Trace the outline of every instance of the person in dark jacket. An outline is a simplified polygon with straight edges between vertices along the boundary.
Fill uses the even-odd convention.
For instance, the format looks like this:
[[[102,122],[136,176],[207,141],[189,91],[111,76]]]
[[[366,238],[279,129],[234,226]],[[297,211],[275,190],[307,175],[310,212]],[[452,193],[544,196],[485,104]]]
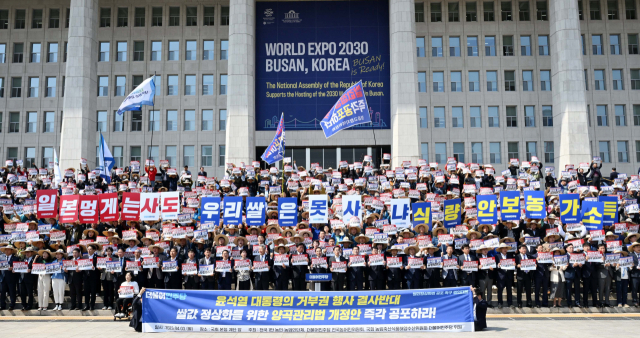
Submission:
[[[293,290],[302,291],[306,290],[307,283],[306,282],[306,274],[310,272],[308,266],[309,262],[309,258],[307,256],[306,260],[308,265],[293,265],[291,261],[292,282]],[[293,259],[293,255],[306,255],[305,249],[305,245],[302,243],[298,243],[296,247],[296,252],[291,256],[291,260]]]
[[[565,287],[566,301],[569,308],[573,308],[574,304],[572,300],[572,293],[574,296],[575,302],[575,306],[580,306],[580,284],[581,268],[582,264],[576,263],[569,263],[568,268],[564,271],[565,283]],[[574,253],[574,248],[572,244],[566,244],[567,255],[570,260],[571,253]]]
[[[291,270],[290,266],[283,264],[285,263],[279,264],[275,264],[275,255],[271,260],[273,263],[272,270],[273,268],[275,288],[277,290],[288,290],[289,281],[291,274]],[[277,252],[282,255],[287,254],[288,248],[284,244],[280,244],[277,248]]]
[[[460,275],[460,286],[474,286],[476,281],[476,272],[472,271],[465,271],[461,269],[459,273]],[[471,254],[469,244],[464,244],[462,247],[462,254],[458,258],[458,266],[463,267],[465,261],[478,261],[475,255]]]
[[[498,297],[498,308],[503,308],[503,292],[506,287],[507,295],[507,304],[509,307],[513,307],[512,300],[512,289],[514,277],[514,270],[506,270],[501,267],[501,263],[503,260],[512,259],[513,257],[511,253],[508,253],[510,246],[503,243],[495,250],[499,253],[496,256],[496,263],[498,267],[497,275]]]
[[[372,265],[371,266],[367,256],[367,271],[369,286],[370,290],[386,290],[386,285],[385,270],[386,262],[383,257],[383,265]],[[378,248],[373,246],[372,250],[371,255],[379,254]]]
[[[399,267],[394,267],[390,268],[387,266],[387,282],[389,290],[396,290],[401,289],[402,275],[403,270],[402,266],[398,268]],[[397,257],[398,249],[397,247],[393,247],[387,251],[388,255],[387,258],[392,257],[394,258]]]
[[[523,290],[526,295],[526,307],[532,307],[531,292],[531,282],[534,271],[528,271],[522,270],[520,265],[522,260],[530,259],[530,257],[527,253],[527,247],[524,245],[519,245],[519,252],[516,256],[516,264],[517,272],[516,276],[517,282],[517,303],[519,308],[522,308],[522,296]]]
[[[600,188],[602,176],[602,175],[600,170],[602,166],[602,163],[598,164],[594,162],[592,162],[588,172],[587,173],[587,178],[591,179],[591,185],[595,186],[599,191]]]
[[[170,251],[170,255],[167,259],[167,261],[172,261],[176,262],[177,266],[177,271],[171,272],[163,271],[164,275],[164,283],[165,289],[182,289],[182,281],[181,266],[182,262],[178,256],[178,249],[174,246]]]
[[[92,260],[93,268],[92,270],[87,270],[83,271],[84,296],[85,305],[82,311],[86,311],[90,310],[93,311],[95,307],[96,297],[100,283],[100,273],[97,267],[97,255],[96,251],[97,247],[94,245],[88,245],[87,247],[88,259]]]
[[[613,181],[614,180],[618,178],[619,173],[617,172],[615,167],[613,167],[609,177],[609,180]]]
[[[6,256],[7,263],[9,264],[9,270],[4,270],[0,271],[0,310],[4,310],[6,305],[6,298],[8,293],[10,299],[9,310],[13,310],[15,308],[16,300],[16,291],[19,275],[12,271],[14,262],[20,261],[19,257],[16,255],[17,251],[13,246],[8,246],[0,248],[0,249]]]
[[[349,290],[354,291],[358,290],[361,291],[363,290],[364,280],[364,273],[366,269],[365,266],[352,266],[352,262],[348,262],[347,277],[349,286]],[[358,246],[355,246],[352,251],[352,255],[356,256],[360,255]]]

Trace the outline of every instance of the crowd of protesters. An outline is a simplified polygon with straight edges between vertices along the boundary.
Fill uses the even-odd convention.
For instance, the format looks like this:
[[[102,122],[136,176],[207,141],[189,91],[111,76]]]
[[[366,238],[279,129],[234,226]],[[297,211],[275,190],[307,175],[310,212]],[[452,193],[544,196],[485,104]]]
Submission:
[[[14,164],[0,169],[0,233],[0,309],[14,310],[18,296],[24,309],[49,310],[52,291],[54,310],[70,309],[95,310],[97,293],[103,297],[103,309],[114,309],[119,317],[142,288],[229,290],[315,290],[316,284],[304,281],[307,273],[332,273],[332,282],[319,284],[322,291],[440,288],[463,285],[475,287],[491,307],[607,306],[638,306],[640,287],[640,245],[638,231],[640,216],[636,207],[640,202],[638,176],[619,174],[614,169],[608,179],[604,178],[598,162],[569,166],[560,174],[536,161],[521,162],[512,159],[508,169],[498,174],[491,165],[457,163],[453,158],[446,163],[407,163],[392,169],[387,159],[377,166],[366,156],[363,162],[349,164],[341,161],[338,168],[325,168],[313,163],[309,169],[286,162],[284,168],[260,169],[260,162],[229,164],[223,178],[208,177],[203,168],[194,176],[187,166],[179,172],[161,161],[158,170],[151,161],[141,170],[139,164],[113,169],[108,180],[86,167],[61,171],[58,183],[51,169],[24,169]],[[37,218],[35,194],[40,189],[58,189],[58,195],[91,195],[117,192],[120,205],[123,192],[180,192],[182,205],[189,218],[147,221],[121,220],[88,224],[59,222],[57,218]],[[223,221],[208,229],[206,236],[195,239],[193,233],[201,227],[200,196],[265,197],[265,223],[261,226],[229,225]],[[475,196],[529,190],[545,192],[546,218],[529,220],[523,211],[521,220],[482,224],[478,221]],[[562,224],[559,200],[560,194],[578,194],[580,201],[597,200],[598,196],[618,196],[616,224],[604,225],[604,236],[594,236],[581,224]],[[413,202],[431,201],[432,222],[401,228],[389,227],[389,200],[408,197]],[[298,200],[297,226],[281,227],[278,223],[278,198],[294,197]],[[324,224],[309,223],[309,195],[327,195],[330,221]],[[364,199],[361,219],[342,220],[341,197],[358,194]],[[443,227],[443,202],[459,198],[462,212],[459,226]],[[612,253],[614,258],[633,257],[631,266],[608,258]],[[51,240],[49,231],[64,231],[64,239]],[[28,240],[13,235],[21,230],[32,234]],[[59,263],[50,273],[42,273],[41,267]],[[565,255],[571,263],[558,264],[554,258]],[[185,236],[175,236],[172,229],[185,228]],[[595,259],[573,260],[578,252]],[[63,297],[68,287],[69,303]],[[440,242],[449,233],[448,242]]]

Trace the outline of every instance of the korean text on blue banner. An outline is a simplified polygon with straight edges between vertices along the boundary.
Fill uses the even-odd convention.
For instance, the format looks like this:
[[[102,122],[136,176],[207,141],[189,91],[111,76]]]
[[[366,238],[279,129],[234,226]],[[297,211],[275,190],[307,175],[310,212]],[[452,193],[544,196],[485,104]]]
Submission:
[[[144,293],[142,316],[143,332],[295,332],[366,332],[413,331],[473,331],[473,303],[471,290],[467,287],[437,289],[366,291],[347,294],[340,292],[330,292],[262,291],[245,292],[214,290],[169,290],[149,289]]]
[[[501,191],[500,194],[500,201],[501,211],[500,209],[501,220],[506,221],[519,221],[521,213],[520,208],[520,191]]]
[[[288,226],[295,226],[297,223],[297,198],[293,197],[279,197],[278,200],[278,223],[281,227]]]
[[[369,110],[363,90],[362,81],[359,81],[344,92],[332,108],[320,123],[326,138],[329,138],[341,130],[357,125],[365,123],[370,123],[371,119]]]
[[[265,197],[247,197],[246,204],[246,221],[247,225],[252,226],[262,226],[265,222],[265,210],[266,204]]]
[[[444,202],[444,227],[449,228],[454,227],[461,224],[460,220],[461,210],[461,201],[458,197],[458,199],[446,200]]]
[[[598,202],[602,202],[604,207],[603,214],[603,224],[606,226],[610,226],[617,222],[618,216],[618,196],[598,196]]]
[[[493,195],[479,195],[476,197],[477,217],[479,224],[497,224],[497,196]]]
[[[583,224],[588,231],[597,230],[603,230],[603,225],[604,203],[602,202],[584,201],[582,205],[582,220]]]
[[[237,225],[242,224],[243,206],[243,197],[235,196],[228,196],[224,198],[224,217],[223,215],[225,225]]]
[[[562,223],[578,223],[581,217],[580,208],[580,202],[578,194],[562,194],[559,196],[560,210],[560,217]]]
[[[413,218],[412,223],[414,227],[421,224],[427,224],[431,229],[432,219],[431,206],[431,202],[424,202],[420,203],[414,203],[411,205]]]
[[[525,213],[527,218],[532,219],[542,219],[546,217],[545,199],[544,195],[544,191],[524,191],[525,205]]]
[[[216,226],[220,224],[221,199],[220,197],[202,197],[201,202],[201,220],[200,218],[201,223],[212,223]]]

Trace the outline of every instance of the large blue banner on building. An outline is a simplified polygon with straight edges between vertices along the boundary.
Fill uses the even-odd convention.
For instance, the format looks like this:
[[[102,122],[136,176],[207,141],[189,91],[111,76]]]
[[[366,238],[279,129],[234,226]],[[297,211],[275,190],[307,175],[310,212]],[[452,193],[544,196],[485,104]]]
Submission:
[[[249,291],[194,290],[168,290],[148,289],[143,295],[143,332],[254,332],[258,333],[293,332],[299,333],[320,332],[325,333],[411,331],[474,331],[472,292],[468,286],[455,288],[343,292]]]
[[[280,115],[284,114],[285,127],[289,130],[321,130],[320,122],[331,109],[343,92],[360,80],[369,108],[370,123],[355,125],[353,129],[388,129],[390,125],[390,86],[389,5],[387,0],[367,0],[363,1],[328,1],[256,2],[256,80],[255,84],[256,130],[276,130]]]

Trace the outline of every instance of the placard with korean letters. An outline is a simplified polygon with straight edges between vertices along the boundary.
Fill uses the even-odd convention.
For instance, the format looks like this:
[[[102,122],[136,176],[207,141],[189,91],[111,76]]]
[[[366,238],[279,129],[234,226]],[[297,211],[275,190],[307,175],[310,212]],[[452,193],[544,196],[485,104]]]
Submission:
[[[524,259],[520,261],[520,269],[523,271],[535,271],[536,269],[536,260],[534,259]]]
[[[463,261],[462,270],[463,271],[470,272],[474,272],[478,271],[478,261]]]
[[[604,263],[604,258],[603,254],[598,251],[587,251],[586,254],[586,260],[587,262],[598,263]]]
[[[622,249],[622,241],[618,240],[614,240],[612,241],[606,241],[606,246],[607,252],[612,252],[621,251]]]
[[[569,262],[571,264],[585,264],[586,260],[586,258],[584,254],[582,253],[570,253]]]
[[[443,262],[442,257],[428,257],[427,260],[427,266],[426,264],[427,269],[432,268],[442,268],[443,266]]]
[[[497,267],[495,259],[495,257],[488,257],[484,258],[479,258],[480,269],[483,270],[487,270],[491,268],[495,268]]]
[[[619,260],[621,256],[619,253],[606,253],[604,263],[614,265],[619,263]]]
[[[398,268],[402,266],[402,257],[387,257],[386,261],[387,263],[387,267],[390,268]]]

